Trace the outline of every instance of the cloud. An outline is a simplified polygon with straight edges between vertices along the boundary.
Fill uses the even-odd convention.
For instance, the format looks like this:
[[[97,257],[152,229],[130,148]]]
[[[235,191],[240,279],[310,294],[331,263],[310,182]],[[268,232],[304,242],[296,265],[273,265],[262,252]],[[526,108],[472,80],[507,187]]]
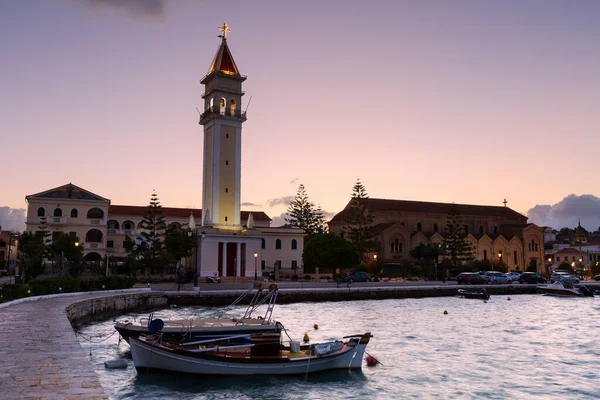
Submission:
[[[240,204],[242,205],[240,206],[245,207],[260,207],[262,206],[251,202],[244,202]]]
[[[17,209],[11,208],[7,206],[0,206],[0,225],[2,228],[2,230],[6,230],[15,231],[21,232],[25,230],[25,209]]]
[[[271,226],[274,227],[280,227],[286,224],[285,218],[289,218],[289,216],[286,212],[282,213],[278,216],[272,218],[272,221]]]
[[[285,205],[285,206],[289,205],[291,201],[296,197],[294,196],[286,196],[278,198],[272,199],[271,199],[266,202],[267,207],[274,207],[280,205]]]
[[[538,225],[549,226],[555,229],[559,230],[564,227],[574,228],[577,226],[579,217],[581,220],[581,224],[587,231],[595,231],[600,225],[600,198],[592,195],[584,195],[578,196],[574,194],[570,194],[559,202],[553,205],[536,205],[527,212],[530,221]]]
[[[294,178],[291,182],[290,180],[290,184],[295,185],[297,182],[298,184],[299,178]]]
[[[163,17],[165,14],[165,8],[166,0],[84,0],[85,3],[93,7],[101,7],[114,9],[136,17]]]
[[[332,219],[337,213],[335,212],[330,212],[322,210],[322,213],[325,221],[328,221]]]

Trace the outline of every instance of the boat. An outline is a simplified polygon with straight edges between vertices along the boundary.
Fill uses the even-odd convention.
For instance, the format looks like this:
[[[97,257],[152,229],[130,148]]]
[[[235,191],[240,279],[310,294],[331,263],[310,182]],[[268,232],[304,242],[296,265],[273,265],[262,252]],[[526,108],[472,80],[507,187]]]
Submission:
[[[249,335],[249,342],[245,344],[229,343],[226,338],[220,340],[180,341],[165,339],[158,335],[142,335],[138,337],[130,337],[130,346],[134,365],[139,373],[155,370],[211,375],[285,375],[304,374],[336,369],[360,369],[367,345],[372,335],[368,333],[343,337],[344,341],[339,340],[316,344],[301,346],[299,342],[290,341],[290,346],[282,345],[280,333],[263,333]]]
[[[245,335],[259,333],[280,333],[283,327],[280,323],[271,320],[273,309],[277,298],[278,288],[276,284],[268,284],[264,282],[257,282],[250,288],[236,299],[224,312],[241,302],[248,294],[257,289],[245,311],[244,315],[239,318],[193,319],[174,319],[170,320],[158,318],[152,313],[147,317],[131,320],[119,321],[115,323],[115,328],[123,339],[129,343],[131,336],[149,335],[160,331],[163,337],[178,339],[194,339],[198,338],[215,339],[236,335]],[[252,315],[261,305],[266,305],[266,310],[263,316],[253,317]],[[240,336],[240,340],[245,341],[244,336]]]
[[[595,293],[585,286],[580,286],[576,287],[571,283],[559,280],[553,283],[545,285],[538,285],[537,287],[543,294],[547,295],[567,297],[593,297]]]
[[[458,289],[458,293],[463,297],[469,299],[478,299],[487,300],[491,297],[490,296],[485,289],[481,289],[477,291],[473,291],[462,289]]]

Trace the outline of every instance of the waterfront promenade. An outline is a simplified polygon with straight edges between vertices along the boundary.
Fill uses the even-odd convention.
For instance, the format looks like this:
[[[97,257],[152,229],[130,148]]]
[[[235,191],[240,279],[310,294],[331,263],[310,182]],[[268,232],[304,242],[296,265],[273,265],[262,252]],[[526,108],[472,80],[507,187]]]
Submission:
[[[119,314],[135,308],[165,307],[169,304],[191,305],[228,304],[248,287],[248,285],[215,285],[202,285],[199,292],[190,291],[191,287],[182,287],[180,291],[163,291],[164,286],[156,285],[151,292],[144,288],[133,291],[100,292],[46,296],[38,299],[30,298],[13,303],[0,304],[0,336],[3,342],[0,348],[0,398],[5,399],[103,399],[107,398],[97,376],[92,367],[88,353],[81,345],[70,322],[83,322],[108,313]],[[285,283],[279,284],[280,290],[278,302],[321,301],[445,296],[456,296],[457,284],[440,285],[436,283],[407,283],[401,284],[378,283],[345,285],[338,286],[333,283],[315,284]],[[487,287],[491,293],[505,294],[535,293],[535,285],[496,285]]]

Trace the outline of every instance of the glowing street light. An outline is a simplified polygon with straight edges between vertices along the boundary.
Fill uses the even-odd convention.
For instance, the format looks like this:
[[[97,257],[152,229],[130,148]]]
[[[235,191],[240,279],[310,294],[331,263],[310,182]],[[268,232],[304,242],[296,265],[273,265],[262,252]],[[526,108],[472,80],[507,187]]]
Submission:
[[[255,274],[254,278],[256,282],[257,279],[257,261],[258,253],[256,252],[254,252],[254,262],[255,270]]]

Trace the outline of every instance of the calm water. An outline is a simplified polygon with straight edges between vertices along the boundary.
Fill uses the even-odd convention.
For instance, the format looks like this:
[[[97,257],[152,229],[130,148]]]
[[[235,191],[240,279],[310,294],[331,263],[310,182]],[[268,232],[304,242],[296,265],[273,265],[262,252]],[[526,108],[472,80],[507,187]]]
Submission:
[[[366,399],[438,398],[443,399],[483,398],[488,399],[523,399],[527,398],[572,399],[600,398],[600,342],[596,339],[599,329],[600,298],[560,298],[532,295],[515,296],[494,296],[487,302],[457,298],[408,299],[322,303],[302,303],[276,306],[273,316],[285,325],[293,339],[300,340],[307,331],[312,343],[369,331],[375,335],[366,350],[383,364],[376,367],[363,366],[362,371],[338,371],[305,377],[244,378],[179,376],[173,373],[137,375],[132,363],[128,345],[123,341],[119,344],[117,333],[101,343],[91,344],[80,338],[83,348],[92,351],[91,359],[110,398],[155,399]],[[221,310],[215,308],[176,308],[157,313],[162,317],[195,318],[216,317]],[[82,328],[83,334],[98,342],[114,331],[112,319]],[[106,370],[103,361],[126,356],[130,363],[126,370]],[[243,314],[243,307],[227,313],[233,317]],[[319,330],[313,330],[313,324],[319,324]]]

